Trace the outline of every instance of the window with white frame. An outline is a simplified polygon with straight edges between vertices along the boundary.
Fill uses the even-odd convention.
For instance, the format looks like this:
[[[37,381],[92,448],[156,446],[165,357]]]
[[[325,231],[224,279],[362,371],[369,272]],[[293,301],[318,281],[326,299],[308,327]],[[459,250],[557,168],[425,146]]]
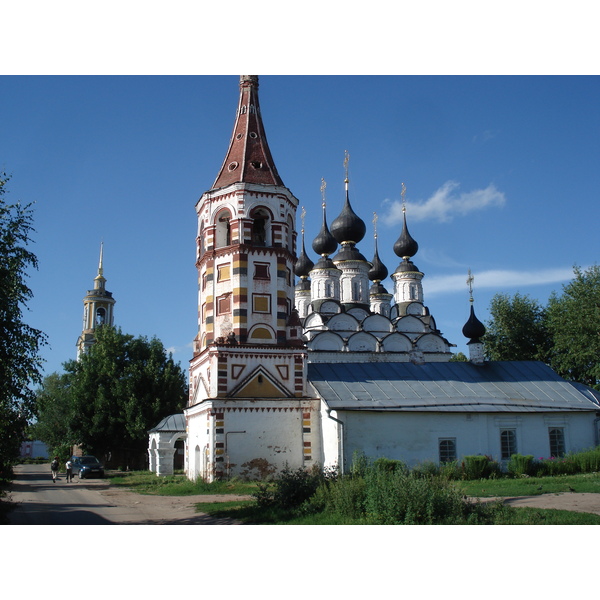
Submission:
[[[456,452],[456,438],[439,438],[439,459],[440,463],[446,463],[455,461],[457,457]]]
[[[565,447],[564,428],[560,427],[554,427],[549,429],[550,456],[553,458],[564,456],[565,452]]]
[[[508,460],[512,455],[517,453],[516,432],[514,429],[505,429],[500,431],[501,459],[504,460]]]

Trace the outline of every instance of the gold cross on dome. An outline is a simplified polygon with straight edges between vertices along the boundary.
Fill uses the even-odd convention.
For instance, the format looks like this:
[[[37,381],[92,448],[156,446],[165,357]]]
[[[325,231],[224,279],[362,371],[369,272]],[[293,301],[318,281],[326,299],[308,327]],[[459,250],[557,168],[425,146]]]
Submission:
[[[468,271],[468,277],[466,281],[467,284],[469,289],[470,299],[472,302],[473,300],[473,285],[474,277],[472,273],[470,268]]]
[[[349,183],[347,182],[349,181],[348,174],[349,154],[347,150],[345,150],[344,166],[345,172],[345,183]]]

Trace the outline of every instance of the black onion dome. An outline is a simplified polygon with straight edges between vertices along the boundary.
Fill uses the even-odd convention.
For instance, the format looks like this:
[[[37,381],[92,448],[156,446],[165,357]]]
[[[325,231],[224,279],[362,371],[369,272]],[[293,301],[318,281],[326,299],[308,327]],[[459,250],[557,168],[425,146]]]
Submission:
[[[475,342],[479,342],[479,338],[485,335],[486,330],[484,325],[479,321],[475,315],[474,308],[471,304],[470,312],[470,316],[468,320],[464,326],[462,332],[465,337],[470,339]]]
[[[338,243],[347,242],[352,242],[356,244],[362,240],[366,232],[366,226],[363,220],[359,218],[353,210],[350,204],[348,193],[346,191],[346,200],[343,208],[339,216],[332,222],[331,229],[331,233]]]
[[[302,240],[302,249],[301,253],[296,262],[294,266],[294,272],[296,276],[301,277],[307,277],[314,266],[314,264],[307,255],[305,250],[304,237]]]
[[[402,258],[412,257],[418,252],[418,244],[411,236],[408,231],[406,220],[406,215],[404,214],[403,228],[400,236],[394,245],[393,249],[396,255]]]
[[[375,242],[375,253],[374,257],[372,261],[372,267],[369,271],[368,276],[370,280],[375,282],[384,280],[388,275],[388,270],[386,266],[382,263],[378,255],[377,242]]]
[[[313,250],[320,256],[328,256],[337,250],[337,244],[336,240],[332,235],[327,225],[325,207],[323,207],[323,220],[321,229],[319,233],[312,243]]]

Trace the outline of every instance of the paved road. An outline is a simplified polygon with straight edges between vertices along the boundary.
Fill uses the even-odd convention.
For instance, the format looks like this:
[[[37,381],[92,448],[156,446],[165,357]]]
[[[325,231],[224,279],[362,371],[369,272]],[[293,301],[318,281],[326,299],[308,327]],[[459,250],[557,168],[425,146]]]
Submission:
[[[16,504],[16,508],[8,513],[9,524],[18,525],[97,525],[120,524],[234,524],[230,521],[215,519],[195,511],[194,503],[204,501],[207,497],[168,497],[144,496],[116,488],[112,488],[106,479],[89,479],[79,480],[76,476],[73,483],[67,483],[64,474],[60,474],[59,479],[56,483],[52,482],[49,465],[17,465],[15,469],[15,477],[10,491],[11,501]]]

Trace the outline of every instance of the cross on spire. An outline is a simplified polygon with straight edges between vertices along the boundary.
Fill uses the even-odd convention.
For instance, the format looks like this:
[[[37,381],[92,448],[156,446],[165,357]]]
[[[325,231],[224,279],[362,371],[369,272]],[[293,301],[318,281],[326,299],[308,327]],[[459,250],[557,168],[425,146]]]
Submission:
[[[345,182],[347,188],[349,182],[348,171],[349,158],[349,154],[347,150],[345,150],[344,164],[345,174]]]
[[[469,267],[468,273],[468,277],[466,281],[467,285],[469,289],[470,300],[471,304],[473,301],[473,286],[474,276],[473,276],[470,268]]]

